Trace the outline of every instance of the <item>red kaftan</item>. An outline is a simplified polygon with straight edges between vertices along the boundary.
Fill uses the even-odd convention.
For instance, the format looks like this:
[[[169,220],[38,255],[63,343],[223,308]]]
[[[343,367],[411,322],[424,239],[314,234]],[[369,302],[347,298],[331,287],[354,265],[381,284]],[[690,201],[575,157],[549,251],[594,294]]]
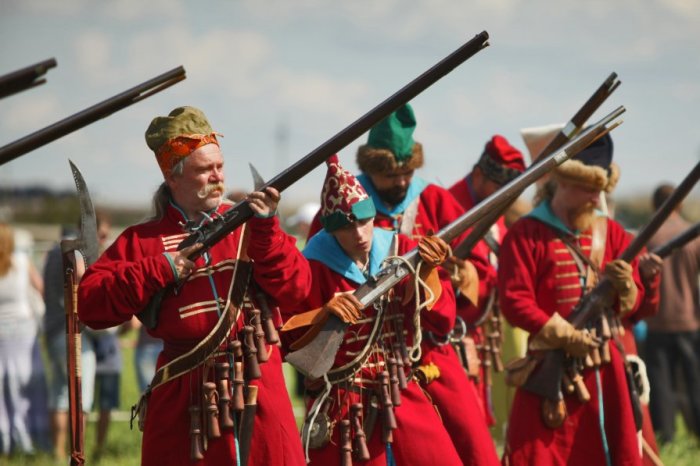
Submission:
[[[188,234],[183,226],[185,220],[179,210],[171,205],[162,219],[132,226],[120,235],[114,243],[85,273],[79,287],[79,316],[82,321],[95,328],[105,328],[125,322],[145,307],[153,294],[174,281],[174,270],[163,252],[176,250],[177,246]],[[158,358],[158,367],[191,348],[208,334],[217,322],[216,301],[226,302],[242,228],[238,228],[209,250],[210,262],[206,265],[203,256],[196,260],[196,269],[176,295],[169,291],[163,300],[157,327],[148,333],[164,340],[164,350]],[[235,464],[236,458],[234,438],[230,431],[222,432],[222,438],[211,440],[203,460],[196,462],[190,461],[190,417],[188,408],[201,393],[202,372],[198,369],[172,380],[157,388],[150,394],[142,444],[142,465],[162,465],[202,466],[206,464]],[[270,346],[270,360],[261,365],[262,379],[252,382],[259,387],[258,404],[250,456],[250,465],[303,465],[304,461],[295,421],[282,374],[279,350]],[[274,304],[292,305],[302,300],[309,290],[310,278],[308,264],[295,247],[295,240],[280,230],[277,218],[251,218],[247,224],[251,231],[247,254],[254,262],[253,280],[272,298]],[[231,206],[228,202],[217,209],[220,214]]]
[[[613,465],[640,465],[639,448],[621,355],[613,343],[609,342],[612,361],[599,369],[603,397],[600,401],[596,387],[596,371],[589,369],[583,371],[584,380],[592,399],[583,405],[574,395],[565,395],[568,417],[559,429],[549,429],[541,420],[541,397],[521,389],[517,390],[511,412],[504,457],[504,464],[521,465],[579,465],[606,464],[599,422],[599,402],[604,404],[605,433]],[[535,335],[555,311],[566,319],[583,294],[577,268],[572,256],[552,227],[534,218],[526,217],[515,223],[507,234],[501,247],[499,261],[499,294],[503,314],[513,324]],[[624,230],[616,221],[608,220],[606,243],[603,265],[619,256],[630,241]],[[583,233],[577,238],[584,253],[590,254],[591,237],[589,233]],[[644,295],[634,263],[635,281],[640,290],[637,305]]]
[[[398,429],[393,431],[392,451],[398,465],[461,465],[461,461],[433,406],[414,381],[410,381],[407,389],[401,391],[401,405],[394,408]],[[369,388],[376,385],[377,374],[385,368],[383,352],[374,353],[353,379],[354,389],[348,389],[345,383],[334,385],[329,398],[333,403],[328,413],[331,419],[337,421],[347,418],[347,412],[351,403],[360,401],[360,389],[363,394],[364,413],[367,414]],[[357,290],[358,284],[336,272],[320,261],[309,260],[313,282],[308,299],[297,309],[307,310],[320,308],[337,293]],[[349,362],[366,343],[373,322],[374,310],[371,306],[363,311],[366,318],[348,328],[335,360],[334,367],[339,367]],[[454,296],[450,289],[449,280],[443,277],[444,291],[432,310],[422,312],[422,327],[434,331],[444,333],[454,326]],[[395,301],[387,306],[387,314],[379,341],[392,343],[396,340],[395,326],[391,324],[397,315],[402,315],[407,342],[410,347],[413,334],[414,301],[412,300],[404,306]],[[341,455],[340,450],[339,430],[336,423],[330,441],[323,449],[309,449],[311,465],[327,466],[340,464]],[[387,465],[386,448],[381,440],[382,428],[382,416],[380,411],[371,436],[367,440],[371,460],[361,464],[381,466]],[[416,243],[399,234],[398,253],[402,254],[414,248]],[[406,280],[395,287],[396,296],[404,296]],[[305,332],[299,329],[286,336],[287,341],[292,341]],[[283,315],[288,318],[295,314],[294,310],[283,308]]]

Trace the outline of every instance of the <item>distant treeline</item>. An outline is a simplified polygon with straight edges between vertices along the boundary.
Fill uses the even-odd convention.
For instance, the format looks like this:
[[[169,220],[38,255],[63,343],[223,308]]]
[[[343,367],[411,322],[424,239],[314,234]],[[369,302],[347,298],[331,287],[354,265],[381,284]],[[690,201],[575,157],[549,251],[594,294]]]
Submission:
[[[55,190],[45,187],[34,186],[26,188],[0,187],[0,211],[3,220],[21,223],[74,225],[78,222],[80,213],[78,201],[74,190]],[[95,206],[108,213],[113,225],[128,225],[142,221],[148,214],[147,209],[124,208],[112,206],[99,206]]]

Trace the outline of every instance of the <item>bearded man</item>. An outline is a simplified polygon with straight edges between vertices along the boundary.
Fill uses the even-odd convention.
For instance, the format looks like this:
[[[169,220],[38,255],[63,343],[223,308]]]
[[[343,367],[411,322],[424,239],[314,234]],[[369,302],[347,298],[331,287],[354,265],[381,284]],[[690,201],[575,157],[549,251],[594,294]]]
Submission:
[[[603,341],[595,336],[605,325],[617,328],[620,318],[634,312],[642,299],[643,289],[636,266],[617,259],[631,240],[621,225],[597,211],[602,191],[611,192],[617,181],[620,172],[612,161],[613,150],[611,137],[605,136],[560,166],[539,193],[539,203],[533,211],[515,223],[504,238],[499,257],[498,286],[503,315],[513,324],[529,332],[529,358],[520,366],[510,368],[513,382],[523,382],[534,366],[537,352],[561,348],[567,355],[567,375],[571,377],[574,394],[566,391],[560,403],[550,403],[521,387],[516,392],[510,416],[503,462],[512,465],[587,465],[591,464],[640,465],[641,459],[634,414],[626,380],[623,351],[613,330],[613,338]],[[601,270],[611,281],[617,293],[616,304],[590,329],[576,329],[566,320],[584,294],[600,280]]]
[[[310,271],[307,262],[296,248],[294,239],[281,230],[275,212],[280,196],[273,188],[250,194],[247,200],[255,215],[245,224],[227,235],[194,261],[188,259],[202,244],[177,250],[180,241],[232,207],[224,197],[223,157],[216,134],[201,110],[191,107],[178,107],[167,116],[154,118],[146,131],[146,142],[155,155],[165,180],[154,197],[156,216],[150,221],[127,228],[85,274],[79,286],[79,317],[92,328],[105,328],[123,323],[145,308],[156,293],[170,285],[160,305],[157,327],[148,330],[151,335],[164,341],[164,348],[158,359],[156,374],[140,403],[143,418],[142,465],[173,465],[236,464],[240,456],[239,443],[252,434],[249,465],[305,465],[291,404],[283,380],[279,348],[262,340],[240,342],[256,318],[253,309],[264,309],[258,298],[262,290],[273,308],[266,322],[279,327],[282,320],[274,305],[293,305],[305,298],[310,286]],[[252,422],[232,423],[237,400],[242,404],[242,392],[232,390],[240,385],[246,384],[248,396],[257,390],[257,411]],[[252,284],[240,283],[248,275],[236,272],[252,262]],[[215,352],[195,357],[206,341],[213,341]],[[221,342],[211,337],[218,328],[223,329]],[[236,304],[236,288],[247,290]],[[244,362],[236,348],[248,351]],[[261,361],[258,374],[252,369]],[[219,324],[229,317],[227,325]]]

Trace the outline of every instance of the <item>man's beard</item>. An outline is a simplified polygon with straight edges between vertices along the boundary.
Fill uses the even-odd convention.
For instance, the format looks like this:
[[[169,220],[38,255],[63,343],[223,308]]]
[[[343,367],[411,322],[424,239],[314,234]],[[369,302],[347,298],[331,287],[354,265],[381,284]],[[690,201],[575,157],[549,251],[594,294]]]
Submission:
[[[572,210],[569,214],[570,223],[577,231],[586,231],[591,227],[595,216],[595,204],[591,203],[587,203],[587,204],[577,209]]]
[[[385,190],[377,190],[380,197],[384,202],[392,206],[394,206],[402,202],[406,196],[407,192],[407,188],[398,186]]]
[[[222,181],[217,183],[208,183],[207,185],[197,192],[197,197],[202,200],[208,198],[212,192],[217,191],[222,196],[225,191],[225,187]]]

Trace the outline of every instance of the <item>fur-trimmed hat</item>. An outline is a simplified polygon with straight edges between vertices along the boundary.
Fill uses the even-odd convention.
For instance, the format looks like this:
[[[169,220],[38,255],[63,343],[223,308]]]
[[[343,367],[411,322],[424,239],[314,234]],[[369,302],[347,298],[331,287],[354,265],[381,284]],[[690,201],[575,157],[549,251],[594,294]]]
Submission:
[[[371,218],[377,214],[374,203],[355,176],[340,165],[337,155],[333,155],[326,162],[328,168],[321,195],[321,203],[320,220],[325,230],[332,232],[355,221]]]
[[[618,165],[612,162],[613,154],[613,141],[608,133],[592,143],[573,157],[557,167],[553,173],[557,178],[586,185],[609,193],[613,191],[619,179],[620,173]],[[542,151],[563,127],[563,125],[551,125],[543,127],[522,129],[521,134],[530,154],[533,163],[537,161]]]
[[[477,165],[488,179],[499,185],[504,185],[525,171],[525,163],[521,152],[510,144],[505,137],[498,135],[494,135],[487,143]]]
[[[410,170],[420,168],[423,164],[423,154],[422,145],[413,139],[413,135],[416,125],[416,119],[412,108],[409,104],[405,104],[372,128],[369,133],[367,144],[360,146],[357,153],[357,163],[361,171],[370,174],[383,174],[392,172],[397,169],[402,168]]]

